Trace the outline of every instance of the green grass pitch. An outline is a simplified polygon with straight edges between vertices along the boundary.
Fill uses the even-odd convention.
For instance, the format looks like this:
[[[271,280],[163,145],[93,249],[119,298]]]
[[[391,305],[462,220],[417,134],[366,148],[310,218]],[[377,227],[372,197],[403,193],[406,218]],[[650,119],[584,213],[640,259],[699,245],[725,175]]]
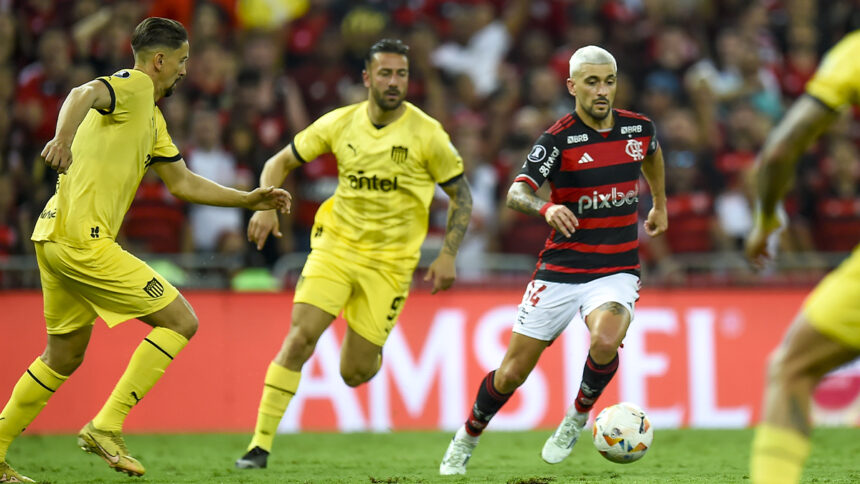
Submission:
[[[102,460],[77,449],[74,436],[23,436],[13,443],[7,459],[17,470],[41,482],[60,483],[430,483],[508,483],[512,484],[583,483],[749,483],[747,462],[752,430],[658,430],[653,446],[641,461],[624,465],[611,463],[600,456],[587,438],[577,444],[570,458],[558,465],[547,465],[540,459],[539,452],[551,430],[522,432],[487,431],[471,459],[466,476],[443,477],[438,475],[438,464],[452,434],[439,432],[347,433],[309,433],[278,435],[267,470],[235,470],[232,462],[243,453],[249,435],[222,434],[130,435],[126,439],[132,453],[148,468],[143,478],[133,478],[111,471]],[[813,435],[813,449],[804,474],[803,483],[860,483],[860,428],[818,428]]]

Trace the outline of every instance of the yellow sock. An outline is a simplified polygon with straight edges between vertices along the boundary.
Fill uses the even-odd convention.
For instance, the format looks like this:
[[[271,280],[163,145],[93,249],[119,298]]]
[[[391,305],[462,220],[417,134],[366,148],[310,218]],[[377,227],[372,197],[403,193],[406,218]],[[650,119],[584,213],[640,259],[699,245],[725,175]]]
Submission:
[[[121,431],[124,421],[132,407],[138,403],[162,376],[165,370],[172,360],[188,342],[185,337],[169,329],[161,327],[155,327],[134,352],[126,370],[118,382],[104,406],[93,420],[93,425],[100,430],[113,431]]]
[[[292,397],[296,393],[301,376],[300,372],[291,371],[273,362],[269,366],[265,378],[263,392],[259,408],[257,421],[253,438],[247,450],[258,446],[267,451],[271,451],[277,428]]]
[[[68,377],[61,375],[53,370],[38,357],[19,380],[13,389],[10,399],[0,415],[0,462],[4,462],[8,448],[12,441],[31,423],[44,407],[51,396]]]
[[[796,431],[762,423],[756,430],[752,446],[751,465],[751,484],[794,484],[800,482],[804,463],[810,451],[809,438]]]

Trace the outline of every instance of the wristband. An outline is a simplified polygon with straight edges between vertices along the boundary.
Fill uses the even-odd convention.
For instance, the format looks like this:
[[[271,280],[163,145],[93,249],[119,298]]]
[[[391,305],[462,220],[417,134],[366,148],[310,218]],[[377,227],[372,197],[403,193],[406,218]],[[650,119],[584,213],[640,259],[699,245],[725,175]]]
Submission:
[[[540,208],[539,213],[543,216],[545,216],[547,211],[550,207],[554,206],[555,204],[551,202],[547,202]]]

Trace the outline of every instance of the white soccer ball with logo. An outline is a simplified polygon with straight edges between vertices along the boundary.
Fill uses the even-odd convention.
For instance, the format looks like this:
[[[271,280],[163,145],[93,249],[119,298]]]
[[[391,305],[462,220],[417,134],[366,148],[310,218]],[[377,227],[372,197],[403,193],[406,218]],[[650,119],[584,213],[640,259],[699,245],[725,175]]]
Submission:
[[[613,462],[620,463],[630,463],[642,458],[653,443],[653,428],[645,412],[635,404],[623,402],[605,408],[599,413],[594,422],[592,433],[594,445],[603,457]]]

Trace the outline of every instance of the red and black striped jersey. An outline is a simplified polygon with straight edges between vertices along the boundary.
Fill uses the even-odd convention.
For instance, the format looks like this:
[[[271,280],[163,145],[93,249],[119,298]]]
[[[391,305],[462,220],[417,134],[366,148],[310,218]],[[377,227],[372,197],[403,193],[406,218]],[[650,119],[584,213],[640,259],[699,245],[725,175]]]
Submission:
[[[551,185],[551,202],[567,206],[579,220],[579,227],[570,238],[552,229],[540,254],[534,278],[553,282],[582,283],[615,273],[628,273],[639,275],[640,267],[638,255],[638,182],[642,159],[658,150],[656,128],[650,119],[637,113],[614,108],[614,127],[606,132],[599,132],[587,126],[574,112],[561,118],[538,138],[514,182],[525,182],[536,190],[547,180]]]

